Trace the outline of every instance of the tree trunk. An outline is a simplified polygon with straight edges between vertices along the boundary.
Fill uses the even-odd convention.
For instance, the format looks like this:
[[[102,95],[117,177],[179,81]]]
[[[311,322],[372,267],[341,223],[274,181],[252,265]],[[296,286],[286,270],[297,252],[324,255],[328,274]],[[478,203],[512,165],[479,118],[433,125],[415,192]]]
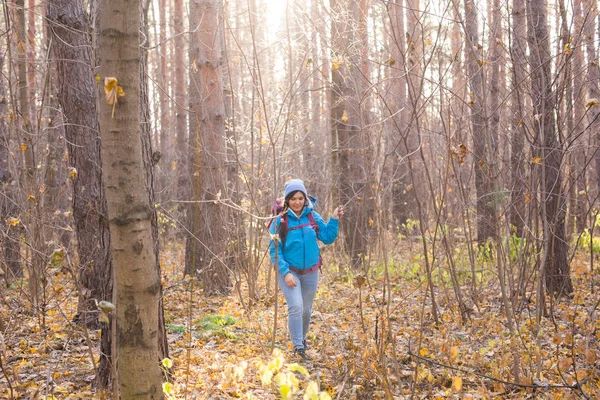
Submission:
[[[389,60],[390,68],[391,87],[390,112],[392,120],[389,142],[390,151],[393,156],[392,197],[392,212],[396,227],[401,227],[410,219],[416,219],[413,193],[411,193],[411,180],[409,170],[408,150],[405,145],[404,137],[407,133],[407,121],[408,111],[406,73],[408,69],[405,65],[407,61],[406,46],[406,32],[404,20],[405,14],[404,0],[396,0],[391,6],[391,31],[393,35],[391,42],[391,59]]]
[[[217,201],[227,194],[226,176],[225,115],[221,72],[222,64],[222,49],[219,20],[220,6],[216,0],[202,0],[192,4],[190,12],[190,26],[199,26],[198,31],[191,34],[190,43],[190,62],[193,66],[190,70],[190,137],[194,156],[190,165],[193,191],[192,199],[200,202],[191,205],[191,244],[187,246],[186,263],[186,273],[199,272],[204,283],[204,291],[206,295],[226,294],[231,290],[230,268],[224,263],[228,239],[228,225],[227,208]]]
[[[106,213],[106,202],[102,178],[99,125],[93,68],[94,58],[89,34],[90,28],[83,1],[59,0],[49,0],[47,13],[53,42],[53,54],[56,59],[58,79],[58,99],[61,105],[66,122],[65,127],[70,168],[70,176],[73,182],[72,204],[79,258],[78,273],[78,283],[82,289],[78,304],[78,311],[75,320],[82,321],[90,327],[96,326],[98,313],[95,301],[112,301],[113,279],[112,260],[110,252],[110,235]],[[102,329],[101,352],[98,377],[99,387],[107,387],[110,380],[111,336],[111,328],[107,323]]]
[[[146,180],[145,181],[149,204],[151,205],[151,216],[150,218],[153,243],[154,257],[155,257],[154,264],[159,277],[161,277],[161,272],[159,258],[159,233],[156,206],[156,196],[154,188],[154,173],[156,165],[160,160],[161,156],[159,152],[154,152],[152,148],[152,131],[148,93],[148,52],[144,48],[141,53],[140,66],[140,109],[142,157]],[[162,359],[168,357],[168,344],[164,316],[163,293],[162,283],[159,288],[158,327],[158,338],[159,358]],[[142,4],[141,14],[142,32],[145,37],[149,37],[147,17],[150,2],[145,0]]]
[[[123,88],[125,97],[118,97],[118,102],[111,105],[101,95],[99,114],[102,139],[102,167],[107,201],[113,263],[115,273],[118,367],[120,396],[125,399],[162,399],[162,375],[159,367],[158,326],[160,283],[152,230],[153,208],[149,201],[142,155],[140,88],[140,2],[124,0],[116,1],[102,0],[100,6],[99,52],[101,81],[105,89],[109,87],[117,100],[117,87],[114,81],[112,87],[106,86],[107,80],[116,79]]]
[[[542,179],[541,186],[543,190],[541,196],[543,207],[543,215],[545,248],[544,261],[541,272],[545,280],[546,289],[549,294],[560,296],[572,294],[573,289],[570,277],[570,268],[567,257],[567,243],[565,239],[565,198],[562,193],[562,184],[561,165],[563,157],[562,147],[557,138],[555,130],[555,119],[554,112],[555,100],[552,89],[551,64],[552,58],[547,27],[547,12],[545,0],[531,0],[528,5],[528,39],[530,51],[529,60],[531,68],[531,76],[532,98],[534,114],[534,129],[538,138],[537,142],[542,146],[535,151],[542,161],[541,170]]]
[[[2,262],[2,267],[7,285],[17,279],[23,277],[23,271],[19,252],[20,242],[19,238],[22,225],[18,224],[13,225],[10,221],[14,221],[18,220],[17,210],[15,206],[17,204],[15,191],[17,188],[17,184],[11,172],[9,141],[9,133],[5,118],[0,118],[0,182],[1,186],[0,207],[0,221],[6,232],[1,238],[4,255]],[[7,104],[7,98],[5,95],[5,83],[3,75],[0,79],[0,115],[8,115]],[[1,71],[4,63],[4,53],[0,53],[0,69]]]
[[[589,107],[587,111],[587,119],[589,123],[588,129],[590,133],[590,137],[597,142],[594,143],[595,147],[600,145],[600,135],[597,134],[600,130],[600,104],[597,103],[600,101],[600,74],[597,45],[598,41],[598,37],[596,37],[596,17],[600,24],[600,16],[598,16],[598,5],[597,0],[583,0],[584,20],[584,39],[587,55],[587,61],[586,65],[587,71],[587,87],[589,103]],[[596,185],[600,190],[600,151],[596,151],[595,154],[597,180]],[[590,105],[593,104],[592,98],[596,100],[596,105]]]
[[[177,172],[177,196],[179,200],[187,200],[189,193],[188,187],[189,183],[187,164],[188,144],[187,136],[186,101],[186,94],[189,88],[186,84],[185,75],[185,51],[184,28],[184,0],[174,0],[174,10],[175,48],[174,53],[175,85],[174,89],[175,103],[176,154],[175,156]],[[181,211],[178,215],[184,215]]]
[[[27,57],[27,83],[29,95],[29,101],[30,109],[29,114],[34,122],[38,119],[37,101],[36,96],[38,95],[36,77],[36,49],[34,45],[38,40],[36,37],[36,19],[38,16],[36,12],[32,12],[35,10],[35,0],[27,0],[27,7],[29,11],[27,14],[27,31],[26,33],[27,41],[25,45]]]
[[[571,128],[568,133],[572,147],[570,156],[571,162],[569,163],[571,167],[569,187],[571,194],[571,204],[569,216],[568,237],[582,233],[585,228],[585,217],[586,211],[585,206],[586,184],[586,139],[583,134],[585,127],[585,95],[584,74],[579,73],[579,68],[585,65],[583,26],[583,13],[581,0],[575,0],[573,7],[574,30],[569,46],[572,46],[572,57],[567,56],[569,77],[572,77],[571,97],[571,107],[567,107],[567,117],[572,119]]]
[[[471,107],[471,123],[473,142],[473,151],[475,174],[475,182],[477,197],[477,241],[480,246],[485,244],[488,239],[495,239],[497,235],[496,196],[493,191],[494,185],[494,167],[492,163],[492,138],[488,129],[485,91],[484,87],[485,81],[483,66],[484,57],[481,51],[482,47],[479,38],[479,31],[477,5],[471,0],[465,0],[465,23],[467,68],[471,93],[471,97],[467,100]]]
[[[501,23],[501,9],[500,0],[490,0],[491,4],[491,30],[489,40],[489,54],[491,66],[489,97],[489,141],[488,159],[491,165],[490,178],[493,184],[496,180],[496,174],[499,169],[497,161],[501,158],[498,150],[498,133],[500,125],[500,119],[501,113],[500,102],[503,97],[503,80],[500,75],[501,70],[501,66],[504,60],[501,56],[501,45],[504,41]],[[494,193],[496,191],[492,185],[490,188]]]
[[[331,96],[332,152],[332,180],[334,204],[344,204],[347,208],[347,213],[354,216],[346,221],[341,226],[345,248],[349,252],[354,268],[361,267],[367,254],[366,217],[363,207],[370,190],[367,186],[365,171],[365,164],[361,145],[359,105],[355,88],[358,83],[356,79],[359,74],[355,69],[357,64],[353,64],[351,60],[356,61],[350,45],[357,22],[353,12],[354,4],[346,0],[333,0],[330,5],[333,14],[332,31],[332,92]]]
[[[40,238],[38,193],[36,167],[34,148],[34,140],[35,134],[31,120],[31,108],[27,78],[27,41],[24,7],[24,0],[16,0],[16,19],[17,47],[17,75],[18,79],[17,88],[19,122],[17,135],[22,152],[24,170],[24,174],[22,182],[27,200],[27,224],[29,234],[27,238],[28,245],[31,249],[31,259],[27,264],[29,290],[34,308],[43,307],[43,289],[41,284],[44,280],[43,275],[43,267],[44,263],[43,254],[39,249]]]
[[[510,164],[511,180],[510,178],[511,198],[509,212],[509,221],[515,232],[516,236],[520,237],[524,236],[524,229],[526,214],[525,192],[527,188],[524,163],[525,157],[525,139],[527,132],[525,121],[525,94],[527,87],[527,71],[526,52],[527,34],[526,29],[525,0],[513,0],[512,19],[512,42],[509,47],[511,52],[512,70],[512,90],[511,99],[512,111],[510,145],[511,149]]]

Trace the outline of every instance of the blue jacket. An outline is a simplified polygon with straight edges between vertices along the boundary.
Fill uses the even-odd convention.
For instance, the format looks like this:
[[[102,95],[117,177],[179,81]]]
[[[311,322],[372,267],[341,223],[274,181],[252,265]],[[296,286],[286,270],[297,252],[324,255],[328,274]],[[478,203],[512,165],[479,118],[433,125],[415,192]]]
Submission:
[[[292,210],[287,213],[288,225],[288,230],[283,250],[281,242],[276,244],[272,239],[270,242],[270,254],[271,260],[275,265],[276,259],[276,250],[278,255],[278,269],[283,277],[290,271],[290,266],[300,270],[309,269],[319,262],[320,252],[317,239],[327,245],[333,243],[338,235],[338,228],[339,224],[337,219],[332,218],[326,223],[319,214],[313,211],[313,204],[309,204],[303,210],[299,219]],[[311,225],[307,215],[311,211],[319,228],[318,237]],[[280,217],[276,217],[275,223],[271,224],[270,233],[274,234],[279,232]],[[308,226],[294,230],[289,230],[289,228],[303,224],[308,224]]]

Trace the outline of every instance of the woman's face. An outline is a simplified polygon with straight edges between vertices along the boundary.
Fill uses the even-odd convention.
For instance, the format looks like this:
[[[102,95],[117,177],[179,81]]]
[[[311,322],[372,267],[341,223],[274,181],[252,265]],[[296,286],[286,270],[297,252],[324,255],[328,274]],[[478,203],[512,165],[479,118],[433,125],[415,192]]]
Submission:
[[[303,193],[301,192],[297,192],[289,199],[288,203],[290,208],[291,209],[297,214],[299,214],[302,210],[305,204],[305,197]]]

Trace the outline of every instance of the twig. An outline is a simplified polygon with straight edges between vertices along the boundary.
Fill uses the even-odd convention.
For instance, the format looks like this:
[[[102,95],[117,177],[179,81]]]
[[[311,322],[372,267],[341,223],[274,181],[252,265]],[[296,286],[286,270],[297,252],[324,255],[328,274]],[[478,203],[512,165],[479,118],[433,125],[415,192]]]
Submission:
[[[336,397],[336,400],[340,399],[340,397],[342,394],[345,386],[347,382],[348,376],[349,376],[347,366],[346,369],[344,376],[344,379]]]

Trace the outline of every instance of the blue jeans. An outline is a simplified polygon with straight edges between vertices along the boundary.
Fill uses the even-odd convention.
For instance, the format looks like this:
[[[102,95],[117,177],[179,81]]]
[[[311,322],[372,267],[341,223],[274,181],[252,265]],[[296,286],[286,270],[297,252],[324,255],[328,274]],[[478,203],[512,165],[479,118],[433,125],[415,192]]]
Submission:
[[[312,312],[312,306],[318,285],[319,269],[304,275],[300,275],[294,272],[290,272],[294,277],[296,281],[296,287],[288,287],[281,275],[278,271],[278,279],[279,285],[285,297],[288,309],[288,327],[294,350],[304,348],[303,342],[305,339],[309,329],[310,320]]]

